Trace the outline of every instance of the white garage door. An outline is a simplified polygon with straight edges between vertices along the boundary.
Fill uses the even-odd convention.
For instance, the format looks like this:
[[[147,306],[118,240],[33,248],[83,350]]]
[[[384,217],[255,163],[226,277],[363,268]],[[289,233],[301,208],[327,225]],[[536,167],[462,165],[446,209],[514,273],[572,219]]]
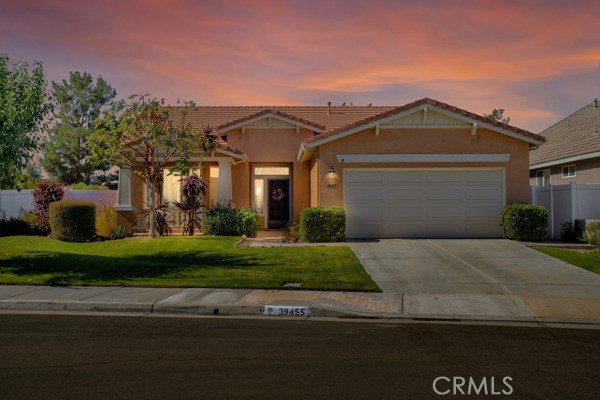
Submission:
[[[502,237],[501,212],[504,205],[504,170],[396,170],[392,169],[380,170],[360,170],[344,169],[344,201],[347,214],[347,237],[352,238],[445,238],[469,237],[473,238]]]

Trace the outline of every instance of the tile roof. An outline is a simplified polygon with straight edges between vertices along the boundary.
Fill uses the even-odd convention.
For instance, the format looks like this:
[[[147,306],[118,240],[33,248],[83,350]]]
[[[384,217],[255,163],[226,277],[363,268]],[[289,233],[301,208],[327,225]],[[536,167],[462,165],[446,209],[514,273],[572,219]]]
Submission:
[[[192,124],[197,127],[208,125],[220,130],[259,116],[271,113],[312,126],[321,130],[329,130],[338,128],[394,108],[393,106],[331,106],[331,114],[327,114],[327,106],[198,106],[187,108],[187,117]],[[176,110],[180,107],[172,107]]]
[[[487,117],[476,114],[454,106],[428,98],[424,98],[408,104],[386,110],[379,114],[373,115],[360,120],[355,121],[350,124],[329,130],[321,134],[313,136],[305,141],[305,143],[312,143],[320,140],[375,121],[406,111],[424,104],[429,104],[475,120],[490,124],[539,141],[545,141],[543,136],[527,131]]]
[[[459,108],[427,97],[399,107],[395,106],[331,106],[331,112],[328,114],[328,106],[197,106],[185,108],[187,115],[188,121],[198,128],[208,125],[223,133],[228,128],[264,115],[271,114],[280,116],[315,128],[316,131],[325,131],[306,140],[305,143],[313,143],[317,141],[334,135],[425,104],[429,104],[475,120],[481,121],[532,139],[541,141],[545,140],[542,136]],[[224,149],[240,154],[244,153],[239,150],[231,148],[223,141],[219,146]],[[172,110],[176,113],[184,109],[180,107],[173,107]]]
[[[547,143],[530,152],[530,165],[534,165],[553,161],[570,157],[578,156],[596,152],[600,152],[600,103],[595,108],[594,101],[574,113],[543,131],[541,134],[547,138]]]

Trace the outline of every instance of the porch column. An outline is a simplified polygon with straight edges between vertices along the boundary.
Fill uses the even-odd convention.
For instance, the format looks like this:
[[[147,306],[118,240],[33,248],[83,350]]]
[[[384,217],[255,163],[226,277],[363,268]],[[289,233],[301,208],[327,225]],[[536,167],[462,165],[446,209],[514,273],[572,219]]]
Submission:
[[[121,168],[119,172],[118,187],[118,194],[117,203],[115,206],[115,210],[120,211],[129,211],[133,210],[132,199],[132,182],[131,169],[127,168]]]
[[[232,200],[231,168],[231,159],[218,160],[219,168],[218,187],[217,198],[218,202],[223,201],[228,202]]]

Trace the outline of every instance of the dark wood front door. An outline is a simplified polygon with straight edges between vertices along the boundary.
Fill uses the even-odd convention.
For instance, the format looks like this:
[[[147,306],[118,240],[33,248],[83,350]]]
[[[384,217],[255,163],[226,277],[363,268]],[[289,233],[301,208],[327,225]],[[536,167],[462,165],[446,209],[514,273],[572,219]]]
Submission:
[[[267,229],[280,229],[285,228],[290,219],[290,202],[289,179],[268,179],[268,214]]]

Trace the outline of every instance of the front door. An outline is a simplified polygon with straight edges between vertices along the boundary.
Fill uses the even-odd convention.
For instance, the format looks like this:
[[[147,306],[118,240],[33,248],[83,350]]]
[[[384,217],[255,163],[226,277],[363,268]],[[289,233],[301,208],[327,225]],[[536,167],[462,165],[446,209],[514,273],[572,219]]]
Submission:
[[[285,228],[290,219],[290,204],[289,187],[290,179],[268,179],[268,214],[267,229],[280,229]]]

